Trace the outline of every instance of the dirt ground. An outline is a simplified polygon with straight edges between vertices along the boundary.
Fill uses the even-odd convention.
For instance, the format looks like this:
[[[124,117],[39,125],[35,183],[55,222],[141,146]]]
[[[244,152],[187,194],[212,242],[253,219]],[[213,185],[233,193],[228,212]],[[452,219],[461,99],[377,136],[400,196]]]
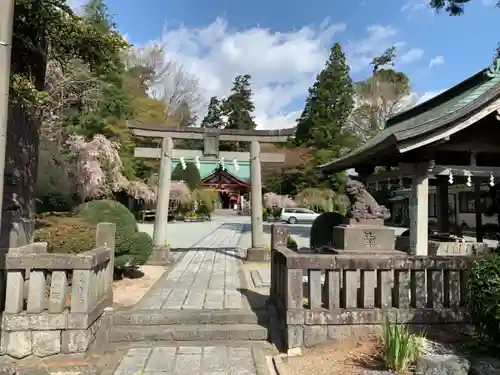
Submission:
[[[123,279],[115,281],[113,284],[114,308],[126,308],[135,305],[164,273],[167,269],[162,266],[157,266],[145,265],[141,267],[131,275],[126,275]]]
[[[302,355],[288,357],[283,360],[281,373],[288,375],[302,375],[310,373],[313,369],[315,375],[357,375],[364,370],[384,370],[379,349],[380,348],[379,341],[374,336],[361,339],[336,343],[327,343],[305,350]]]

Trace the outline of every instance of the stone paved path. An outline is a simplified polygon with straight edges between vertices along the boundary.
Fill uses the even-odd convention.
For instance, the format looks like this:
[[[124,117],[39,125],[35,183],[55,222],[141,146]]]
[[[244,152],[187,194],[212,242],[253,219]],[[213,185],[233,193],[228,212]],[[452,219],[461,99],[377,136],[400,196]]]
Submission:
[[[169,273],[159,280],[134,309],[150,310],[157,309],[208,309],[212,310],[233,309],[249,309],[248,303],[239,291],[242,286],[239,273],[240,264],[244,258],[246,246],[249,241],[249,218],[218,218],[210,223],[200,224],[178,225],[179,231],[171,242],[190,248],[174,252],[180,254],[178,262]],[[183,344],[179,342],[178,347],[152,344],[148,347],[130,348],[115,370],[114,375],[230,375],[256,375],[266,371],[259,364],[257,350],[261,353],[261,349],[245,347],[219,346],[207,342],[206,346],[190,346],[187,342]],[[189,238],[180,239],[181,235]],[[148,231],[148,227],[144,227],[144,231]],[[189,231],[187,225],[191,225]]]
[[[129,350],[115,371],[114,375],[137,375],[142,373],[144,375],[165,375],[169,374],[180,375],[252,375],[257,374],[251,348],[218,347],[216,346],[194,347],[180,346],[182,347],[163,347],[133,348]]]
[[[238,290],[241,286],[238,267],[244,255],[242,250],[236,247],[238,243],[244,223],[223,223],[214,231],[197,243],[196,248],[188,251],[167,276],[158,281],[150,292],[141,300],[135,309],[223,309],[227,308],[236,309],[243,308],[244,306],[241,294]]]

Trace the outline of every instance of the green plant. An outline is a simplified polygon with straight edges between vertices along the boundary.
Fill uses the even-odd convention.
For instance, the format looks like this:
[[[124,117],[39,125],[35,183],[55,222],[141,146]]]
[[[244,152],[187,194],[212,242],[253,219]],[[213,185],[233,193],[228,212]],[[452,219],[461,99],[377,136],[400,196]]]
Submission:
[[[383,328],[383,350],[384,360],[388,370],[396,371],[399,374],[404,374],[408,372],[410,368],[418,358],[422,341],[422,337],[411,333],[406,325],[397,323],[393,324],[386,318]]]
[[[331,235],[333,232],[333,228],[344,223],[345,217],[339,213],[335,212],[326,212],[318,216],[314,221],[311,227],[310,234],[310,249],[320,249],[326,246],[333,246],[333,236]]]
[[[48,246],[48,252],[53,253],[81,253],[93,249],[95,245],[96,226],[91,225],[82,219],[77,217],[72,217],[68,215],[63,215],[51,216],[46,215],[36,221],[35,241],[43,242],[47,242]]]
[[[475,261],[472,266],[468,282],[468,296],[467,303],[472,323],[478,336],[486,342],[492,344],[498,344],[500,340],[500,257],[498,250],[482,259]]]
[[[130,253],[134,266],[144,264],[149,258],[153,249],[153,241],[150,235],[146,233],[142,232],[134,232],[131,238],[130,249]]]
[[[296,241],[295,240],[291,235],[288,235],[287,240],[287,247],[296,247],[298,246]]]
[[[137,224],[134,215],[129,211],[127,207],[120,203],[112,200],[93,200],[78,206],[74,211],[75,216],[82,218],[89,223],[96,225],[101,222],[111,222],[116,224],[117,232],[124,231],[130,231],[134,232],[137,231]]]
[[[115,268],[122,270],[128,268],[132,268],[138,265],[137,259],[142,259],[150,254],[152,247],[146,247],[140,250],[144,252],[140,256],[135,252],[139,250],[133,247],[134,236],[137,232],[137,225],[135,217],[125,206],[118,202],[110,200],[95,200],[84,203],[75,209],[75,216],[82,218],[84,221],[94,226],[101,222],[110,222],[116,224],[115,262]]]

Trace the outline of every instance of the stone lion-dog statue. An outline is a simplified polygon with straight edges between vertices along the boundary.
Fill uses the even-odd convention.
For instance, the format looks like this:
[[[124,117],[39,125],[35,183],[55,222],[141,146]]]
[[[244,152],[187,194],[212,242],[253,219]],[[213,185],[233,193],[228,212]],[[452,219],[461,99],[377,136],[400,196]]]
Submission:
[[[347,212],[347,217],[358,221],[375,220],[388,220],[391,216],[389,211],[384,205],[379,205],[361,182],[354,180],[349,180],[345,186],[345,193],[350,202],[350,206]]]

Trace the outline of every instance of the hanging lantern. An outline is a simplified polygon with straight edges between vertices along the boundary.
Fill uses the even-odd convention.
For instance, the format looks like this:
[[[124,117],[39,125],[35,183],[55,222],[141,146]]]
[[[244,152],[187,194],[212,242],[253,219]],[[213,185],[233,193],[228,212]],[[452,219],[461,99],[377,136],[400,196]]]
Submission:
[[[237,160],[235,157],[233,160],[233,165],[235,170],[237,171],[239,170],[239,166],[237,162]]]
[[[200,170],[201,165],[200,161],[200,157],[198,156],[196,156],[195,159],[195,164],[198,170]]]
[[[448,181],[450,185],[454,183],[454,177],[451,170],[449,170],[449,177]]]
[[[494,177],[492,173],[490,173],[490,183],[489,183],[492,188],[495,184],[495,180]]]
[[[222,170],[225,170],[225,165],[224,158],[222,155],[220,158],[220,165]]]

